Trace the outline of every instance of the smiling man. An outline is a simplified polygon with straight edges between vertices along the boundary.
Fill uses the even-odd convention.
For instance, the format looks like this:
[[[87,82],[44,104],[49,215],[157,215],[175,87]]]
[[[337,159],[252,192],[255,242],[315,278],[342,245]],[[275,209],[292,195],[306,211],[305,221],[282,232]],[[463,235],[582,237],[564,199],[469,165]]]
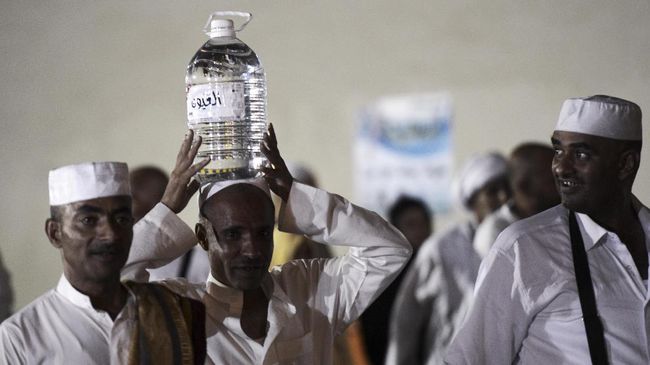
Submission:
[[[172,291],[202,300],[206,307],[206,329],[209,364],[331,364],[333,360],[333,342],[396,277],[411,255],[411,247],[401,233],[375,213],[353,205],[342,197],[297,182],[293,179],[279,153],[272,126],[264,137],[262,148],[272,167],[265,169],[265,179],[238,180],[214,183],[203,187],[199,200],[200,220],[196,227],[196,235],[202,247],[208,251],[212,271],[205,284],[192,284],[180,279],[163,281]],[[348,246],[349,252],[342,257],[292,261],[268,271],[273,249],[274,210],[269,189],[282,199],[278,228],[286,232],[305,235],[316,242]],[[136,240],[134,247],[141,259],[148,257],[160,265],[173,252],[179,254],[191,248],[192,242],[179,242],[173,248],[162,245],[140,245],[146,240]],[[141,269],[132,274],[139,279],[146,279],[146,271]]]
[[[179,296],[156,284],[121,283],[121,271],[129,255],[134,232],[127,164],[115,162],[91,162],[65,166],[49,172],[49,190],[51,217],[46,220],[45,231],[50,243],[60,251],[63,265],[63,273],[56,288],[44,294],[0,325],[0,363],[15,364],[115,364],[166,363],[187,364],[202,363],[205,356],[204,307],[200,302]],[[170,208],[158,208],[157,217],[145,217],[142,229],[160,231],[170,226],[164,221],[176,218]],[[173,229],[166,229],[171,234],[159,233],[157,239],[180,239]],[[177,201],[165,200],[170,207],[182,209],[187,201],[181,198],[180,208]]]
[[[650,242],[650,211],[632,195],[632,186],[640,163],[641,139],[641,111],[638,105],[622,99],[600,95],[565,100],[551,140],[555,151],[552,168],[562,204],[510,226],[501,234],[482,264],[477,282],[476,299],[467,320],[451,345],[446,362],[453,364],[539,364],[543,363],[570,364],[641,364],[650,364],[649,343],[650,315],[648,288],[648,249]]]

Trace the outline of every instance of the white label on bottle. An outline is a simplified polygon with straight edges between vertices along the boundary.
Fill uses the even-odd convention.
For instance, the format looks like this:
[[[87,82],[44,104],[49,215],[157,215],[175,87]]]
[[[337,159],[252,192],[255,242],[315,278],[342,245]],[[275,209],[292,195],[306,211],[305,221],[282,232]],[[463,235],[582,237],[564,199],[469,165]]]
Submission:
[[[196,85],[191,87],[187,94],[187,118],[190,125],[199,123],[202,118],[213,118],[219,120],[239,120],[244,118],[245,109],[244,96],[244,82],[235,81],[233,82],[224,82]]]

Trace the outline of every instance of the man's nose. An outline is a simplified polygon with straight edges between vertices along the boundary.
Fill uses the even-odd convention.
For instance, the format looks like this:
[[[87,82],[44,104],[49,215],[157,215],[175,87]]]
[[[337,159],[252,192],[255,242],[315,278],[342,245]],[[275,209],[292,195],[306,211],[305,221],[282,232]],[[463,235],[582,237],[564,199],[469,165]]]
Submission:
[[[242,245],[241,254],[250,258],[255,258],[260,257],[262,253],[260,245],[260,242],[257,242],[247,234]]]
[[[98,228],[98,238],[107,241],[111,241],[115,240],[118,236],[118,230],[116,224],[107,219],[101,219]]]
[[[573,159],[567,154],[560,156],[555,156],[552,165],[553,173],[558,176],[565,176],[570,173],[574,172],[574,168]]]

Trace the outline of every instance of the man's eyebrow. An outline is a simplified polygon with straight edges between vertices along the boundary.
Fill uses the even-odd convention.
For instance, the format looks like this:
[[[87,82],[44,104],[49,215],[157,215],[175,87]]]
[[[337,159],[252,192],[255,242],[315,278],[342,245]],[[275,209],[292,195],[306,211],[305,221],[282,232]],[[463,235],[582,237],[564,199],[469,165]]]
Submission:
[[[569,146],[573,148],[581,149],[586,150],[593,150],[593,147],[589,144],[581,142],[576,142],[578,143],[570,143]]]
[[[89,205],[82,205],[76,209],[77,213],[99,213],[103,212],[103,209],[100,208],[95,206]]]
[[[84,204],[76,209],[77,214],[78,213],[84,214],[95,213],[101,213],[105,212],[105,210],[99,207],[98,207],[91,205]],[[112,214],[130,213],[132,209],[128,206],[123,206],[115,209],[110,212]]]
[[[234,230],[239,230],[243,229],[243,226],[241,225],[231,225],[226,227],[225,227],[221,229],[221,231]]]
[[[132,209],[128,206],[124,206],[116,209],[111,212],[113,214],[131,213]]]
[[[593,150],[593,148],[590,144],[582,142],[577,142],[573,143],[569,143],[567,146],[572,148],[576,148],[588,150]],[[551,138],[551,142],[554,146],[557,145],[562,145],[561,141],[555,138]]]

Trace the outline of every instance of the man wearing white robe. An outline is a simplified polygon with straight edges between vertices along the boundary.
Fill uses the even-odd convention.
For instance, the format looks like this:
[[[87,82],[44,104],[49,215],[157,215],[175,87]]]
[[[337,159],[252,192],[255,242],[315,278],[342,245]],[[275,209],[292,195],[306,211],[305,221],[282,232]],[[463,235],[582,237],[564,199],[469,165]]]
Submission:
[[[576,364],[599,363],[622,364],[650,364],[650,315],[648,281],[648,258],[650,243],[650,211],[635,198],[631,190],[640,163],[641,141],[641,110],[637,104],[618,98],[598,95],[592,97],[567,99],[564,103],[551,140],[555,151],[552,168],[562,204],[511,225],[503,231],[481,265],[474,303],[465,323],[450,346],[445,362],[451,364]],[[590,280],[583,288],[592,286],[596,313],[603,330],[593,332],[595,341],[590,345],[585,327],[595,317],[585,316],[578,291],[576,272],[586,272]],[[578,270],[583,266],[574,264],[573,252],[586,256],[588,270]],[[604,340],[603,346],[597,346],[598,336]],[[590,359],[590,347],[594,352],[598,357]],[[571,232],[572,220],[576,228]]]
[[[145,342],[148,322],[142,320],[143,297],[138,290],[144,286],[134,287],[120,283],[120,271],[127,260],[132,237],[147,237],[165,242],[194,240],[194,236],[176,216],[175,212],[182,210],[198,187],[178,186],[176,179],[164,198],[155,211],[148,215],[134,229],[127,169],[126,164],[115,162],[92,162],[65,166],[49,172],[50,205],[52,209],[52,217],[46,221],[46,233],[53,246],[61,251],[64,272],[55,287],[0,324],[0,364],[125,364],[138,359],[132,355],[150,356],[152,361],[159,358],[141,349],[134,349],[134,333],[139,334],[138,345]],[[195,154],[198,143],[191,149],[191,134],[182,145],[185,153]],[[192,357],[187,346],[178,354],[184,364],[189,364]],[[190,177],[202,166],[186,166],[180,174]],[[153,334],[153,345],[168,332],[163,330]],[[201,327],[199,332],[203,333],[204,317],[196,318]],[[150,349],[162,354],[168,349]],[[184,334],[184,329],[176,327],[177,333]],[[203,352],[200,358],[204,357],[205,338],[203,334]],[[157,293],[168,298],[167,293]]]
[[[305,235],[313,241],[351,247],[346,255],[335,258],[291,261],[268,272],[272,251],[273,207],[264,180],[254,180],[215,184],[204,188],[200,204],[204,215],[197,227],[197,236],[211,258],[211,274],[204,285],[195,285],[182,280],[169,280],[162,282],[177,293],[202,300],[206,307],[208,362],[214,364],[331,364],[334,338],[345,330],[398,274],[410,256],[411,248],[403,235],[378,215],[350,203],[341,197],[294,181],[279,154],[274,133],[271,126],[262,148],[274,168],[265,169],[268,184],[283,200],[279,220],[279,229]],[[136,267],[156,257],[158,263],[170,260],[188,250],[193,243],[188,241],[167,246],[163,243],[155,246],[134,244],[131,258]],[[146,271],[140,267],[129,274],[141,280],[146,278]],[[232,226],[220,224],[220,220],[235,222]],[[238,210],[237,204],[245,205],[245,209]],[[239,236],[247,238],[238,242]]]

